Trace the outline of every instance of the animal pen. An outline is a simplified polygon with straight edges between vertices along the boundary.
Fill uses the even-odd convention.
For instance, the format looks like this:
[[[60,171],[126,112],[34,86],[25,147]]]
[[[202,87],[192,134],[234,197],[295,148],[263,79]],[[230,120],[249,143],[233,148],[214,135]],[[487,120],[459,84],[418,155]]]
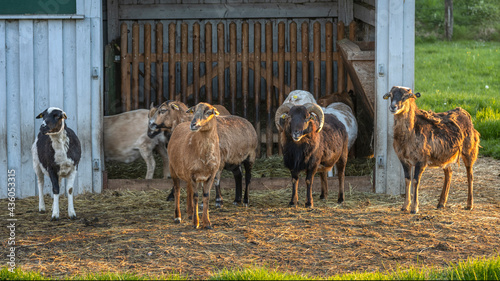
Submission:
[[[126,111],[149,107],[150,103],[159,104],[166,100],[179,100],[191,106],[202,101],[226,106],[230,112],[248,119],[253,122],[259,138],[266,148],[265,155],[281,154],[281,147],[277,145],[278,135],[274,126],[274,112],[282,103],[290,91],[297,89],[307,90],[313,93],[316,99],[327,94],[355,88],[345,69],[337,43],[348,36],[350,42],[355,41],[356,22],[352,21],[347,27],[343,22],[336,22],[334,17],[314,20],[307,19],[295,20],[268,20],[262,19],[222,21],[212,20],[201,21],[148,22],[120,23],[120,97],[109,96],[106,108],[111,111],[113,106],[120,105],[117,110]],[[362,92],[360,105],[369,113],[368,136],[359,140],[369,147],[373,130],[373,90],[369,99]],[[365,48],[373,48],[373,42],[358,42]],[[370,57],[361,59],[374,62],[373,50]],[[373,78],[369,87],[373,87]]]

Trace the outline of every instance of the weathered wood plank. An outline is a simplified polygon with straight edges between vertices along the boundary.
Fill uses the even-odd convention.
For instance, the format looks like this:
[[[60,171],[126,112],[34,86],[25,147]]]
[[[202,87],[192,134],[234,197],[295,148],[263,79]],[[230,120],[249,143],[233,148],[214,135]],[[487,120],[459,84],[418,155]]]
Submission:
[[[0,118],[0,182],[7,183],[7,179],[8,171],[9,167],[7,162],[8,158],[7,147],[7,118]],[[7,67],[6,48],[0,48],[0,112],[5,114],[7,111]],[[0,20],[0,46],[6,46],[6,20]],[[7,198],[7,188],[0,188],[0,198]]]
[[[16,175],[16,181],[20,179],[22,163],[21,160],[21,120],[19,116],[22,107],[20,96],[20,69],[19,62],[20,54],[19,49],[20,45],[19,38],[19,21],[6,22],[5,35],[6,45],[2,45],[7,47],[5,52],[7,69],[6,76],[6,89],[7,95],[6,102],[7,106],[6,111],[7,128],[6,132],[7,144],[7,168],[15,170]],[[16,197],[22,197],[23,193],[23,187],[16,185]],[[5,173],[8,171],[3,171],[1,172]]]
[[[107,44],[110,44],[112,40],[119,39],[120,35],[120,31],[118,13],[118,0],[107,0]]]
[[[153,18],[156,19],[214,19],[239,18],[243,19],[260,18],[333,18],[338,16],[337,7],[336,3],[321,2],[296,4],[292,3],[238,3],[212,4],[208,5],[202,4],[164,4],[142,5],[119,5],[119,18],[122,20],[145,20]]]
[[[92,154],[92,188],[89,192],[101,193],[103,184],[103,169],[104,165],[103,140],[103,111],[102,104],[103,80],[102,81],[103,73],[102,65],[103,57],[102,49],[103,43],[103,38],[100,30],[102,30],[102,21],[100,13],[102,2],[98,0],[92,0],[94,9],[90,21],[91,34],[90,39],[90,47],[91,53],[88,54],[87,58],[91,58],[91,66],[93,69],[97,69],[97,77],[94,76],[91,80],[91,98],[92,102],[90,116],[91,114]]]
[[[354,18],[358,19],[372,26],[375,26],[376,24],[375,16],[376,12],[375,7],[367,4],[361,3],[354,3],[353,6],[353,14]]]
[[[63,63],[61,54],[62,52],[62,20],[57,20],[53,21],[48,21],[48,32],[49,44],[48,48],[49,54],[49,79],[50,105],[51,106],[62,108],[64,107],[63,100],[63,79],[60,78],[63,77]]]
[[[349,23],[354,19],[353,12],[353,0],[338,0],[338,21],[341,21],[345,23]]]
[[[78,186],[75,186],[76,195],[86,192],[91,192],[93,183],[92,164],[92,133],[91,129],[92,119],[91,105],[92,101],[91,79],[90,75],[91,71],[91,51],[90,20],[85,20],[76,22],[76,31],[77,35],[76,42],[76,52],[79,54],[76,59],[76,68],[77,70],[76,89],[78,104],[78,113],[77,111],[78,121],[77,128],[82,150],[82,155],[78,169]],[[122,88],[123,91],[127,90]]]
[[[21,104],[19,104],[20,115],[21,125],[20,137],[21,141],[21,169],[16,171],[18,188],[22,192],[18,195],[22,197],[35,196],[35,189],[30,187],[35,187],[35,178],[32,164],[31,147],[35,138],[34,131],[34,103],[35,97],[33,75],[34,77],[34,64],[33,51],[34,47],[33,38],[33,20],[19,20],[19,72],[20,86],[19,91]]]

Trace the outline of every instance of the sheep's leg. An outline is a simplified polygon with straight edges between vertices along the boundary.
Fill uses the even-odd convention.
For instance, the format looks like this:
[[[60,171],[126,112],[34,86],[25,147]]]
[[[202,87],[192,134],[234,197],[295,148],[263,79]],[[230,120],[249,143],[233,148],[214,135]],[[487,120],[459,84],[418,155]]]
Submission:
[[[43,190],[44,184],[44,175],[39,165],[36,166],[35,170],[37,177],[37,179],[39,195],[39,211],[40,213],[44,213],[46,209],[45,206]]]
[[[194,182],[194,185],[193,183],[189,184],[191,185],[191,196],[188,195],[189,200],[188,201],[192,202],[193,207],[194,205],[194,210],[191,211],[195,213],[192,214],[192,219],[194,228],[198,228],[199,226],[198,204],[198,189],[199,191],[198,183]],[[194,186],[196,187],[196,191],[194,193],[192,189],[193,185]]]
[[[415,183],[414,185],[414,189],[411,207],[411,213],[414,214],[418,213],[419,209],[418,192],[418,190],[420,182],[421,177],[426,167],[420,164],[416,164],[418,165],[415,165],[414,176]]]
[[[241,165],[236,165],[238,166],[234,169],[232,171],[234,177],[235,183],[235,198],[233,203],[234,205],[238,205],[241,203],[242,199],[242,176]]]
[[[248,159],[243,162],[245,170],[245,192],[243,200],[245,207],[248,207],[249,201],[249,187],[251,180],[251,172],[253,164],[248,161]]]
[[[321,192],[320,199],[322,200],[326,200],[328,196],[328,192],[327,175],[330,173],[328,172],[320,172],[321,182]]]
[[[76,168],[69,176],[66,181],[67,192],[68,194],[68,215],[71,219],[75,219],[77,218],[76,213],[74,209],[73,201],[74,185],[74,181],[76,177],[77,173]]]
[[[216,195],[215,206],[221,208],[222,208],[223,204],[223,200],[221,191],[220,187],[220,183],[221,171],[218,171],[216,175],[215,182],[215,189]]]
[[[292,172],[292,196],[289,206],[294,207],[296,207],[298,203],[298,192],[299,176],[298,178],[299,173],[298,172],[296,173]]]
[[[344,185],[345,175],[345,171],[347,159],[347,150],[345,147],[344,150],[346,152],[339,160],[336,164],[338,175],[339,184],[338,201],[339,204],[343,203],[345,199]]]
[[[312,186],[314,178],[315,170],[308,170],[306,176],[306,194],[307,200],[305,204],[305,207],[308,208],[313,208],[314,205],[312,195]]]
[[[409,165],[402,162],[400,163],[402,163],[405,179],[405,191],[406,191],[405,195],[405,199],[402,209],[401,207],[401,211],[408,211],[411,203],[411,174],[412,166]]]
[[[203,211],[202,220],[203,228],[206,229],[212,229],[212,227],[209,218],[209,206],[210,190],[213,184],[216,173],[215,173],[204,183],[202,184],[203,192]]]
[[[54,220],[59,220],[59,209],[60,183],[58,175],[54,172],[53,171],[49,171],[49,175],[52,185],[52,189],[54,197],[53,200],[52,213],[51,220],[56,221]]]
[[[179,180],[176,176],[172,176],[172,177],[174,188],[175,203],[174,220],[175,223],[181,223],[180,201],[180,189]]]
[[[146,179],[153,179],[154,172],[155,168],[155,163],[156,165],[153,155],[152,150],[150,150],[146,148],[141,148],[140,151],[140,153],[146,163],[147,167]]]
[[[438,209],[443,208],[444,208],[447,202],[450,187],[452,172],[451,168],[448,166],[443,169],[445,177],[442,191],[439,202],[437,206]]]
[[[187,184],[187,198],[186,203],[187,207],[186,212],[188,216],[188,219],[192,219],[194,210],[193,209],[197,206],[198,202],[194,203],[194,194],[198,193],[197,192],[197,190],[193,190],[193,184],[191,181],[188,181]],[[196,186],[196,182],[194,185],[195,186]]]
[[[162,158],[163,168],[163,173],[164,179],[168,179],[166,178],[170,177],[169,164],[169,159],[166,147],[164,143],[159,143],[157,147],[157,152],[159,153]]]
[[[468,181],[468,192],[467,205],[466,209],[468,210],[472,210],[473,208],[473,167],[470,163],[466,168]]]

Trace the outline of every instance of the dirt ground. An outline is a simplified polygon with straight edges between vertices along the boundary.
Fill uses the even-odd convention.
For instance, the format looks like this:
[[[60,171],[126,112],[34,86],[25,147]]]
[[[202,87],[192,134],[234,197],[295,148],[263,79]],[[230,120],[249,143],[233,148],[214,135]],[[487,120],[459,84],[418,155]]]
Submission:
[[[181,200],[184,221],[180,224],[174,224],[173,202],[165,202],[169,187],[131,190],[122,182],[116,190],[107,190],[102,194],[83,194],[75,197],[75,208],[78,216],[77,220],[62,219],[56,222],[50,222],[50,212],[38,214],[38,199],[34,197],[16,200],[16,245],[17,265],[26,270],[41,271],[44,275],[59,278],[69,275],[96,272],[131,272],[154,275],[173,272],[189,275],[193,279],[207,278],[219,269],[265,266],[283,271],[298,272],[315,276],[326,276],[357,271],[385,270],[413,265],[440,266],[469,257],[497,256],[500,243],[500,161],[489,158],[479,158],[475,168],[475,210],[466,212],[467,182],[464,166],[455,167],[447,208],[435,210],[443,182],[442,169],[429,169],[424,173],[420,196],[420,213],[416,215],[401,212],[403,197],[371,193],[370,178],[349,178],[346,184],[346,202],[341,205],[336,204],[338,186],[336,180],[331,181],[329,200],[319,201],[319,188],[314,189],[315,208],[287,208],[291,193],[290,179],[278,180],[276,186],[266,185],[266,178],[255,181],[248,208],[232,205],[233,188],[222,189],[226,205],[220,210],[213,206],[215,191],[211,193],[210,217],[214,230],[193,229],[185,214],[185,200]],[[61,198],[61,217],[67,216],[67,201]],[[302,205],[305,201],[305,190],[302,179],[299,200]],[[52,203],[48,196],[44,198],[49,211]],[[8,231],[5,227],[1,229],[3,237],[8,237]],[[7,240],[3,239],[3,249],[7,249]],[[8,201],[2,200],[5,207]]]

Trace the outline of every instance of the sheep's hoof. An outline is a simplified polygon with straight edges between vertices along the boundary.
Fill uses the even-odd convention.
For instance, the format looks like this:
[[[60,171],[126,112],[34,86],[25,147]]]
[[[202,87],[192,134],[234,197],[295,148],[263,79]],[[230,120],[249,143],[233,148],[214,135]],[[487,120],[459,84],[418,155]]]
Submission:
[[[175,196],[171,195],[169,195],[166,199],[166,201],[174,201],[175,200]]]
[[[306,208],[313,208],[313,203],[306,202],[305,205]]]
[[[241,204],[241,201],[237,202],[239,201],[235,201],[234,200],[233,205],[238,206]]]
[[[181,222],[181,218],[175,218],[174,221],[176,224],[180,224]]]
[[[191,215],[187,217],[189,218],[187,219],[192,220],[193,218],[193,216]]]
[[[437,209],[440,209],[445,207],[444,204],[438,204],[437,207]]]
[[[199,225],[193,225],[193,226],[194,229],[198,229],[199,227]]]
[[[417,214],[418,212],[418,210],[411,210],[410,213],[413,214]]]
[[[468,206],[463,209],[467,210],[473,210],[473,206]]]
[[[213,229],[211,225],[208,225],[204,227],[204,229],[209,230]]]
[[[76,220],[77,218],[77,216],[75,215],[71,216],[70,215],[70,220]]]
[[[326,200],[326,195],[325,197],[322,193],[322,195],[320,195],[319,199],[322,200]]]
[[[223,206],[222,202],[220,202],[216,201],[215,206],[219,208],[222,208]]]
[[[344,201],[344,199],[338,199],[338,204],[342,204]]]
[[[53,217],[52,216],[51,221],[59,221],[59,217]]]
[[[45,214],[46,212],[44,208],[43,210],[39,210],[40,215],[41,214]]]
[[[290,202],[289,205],[289,207],[297,207],[297,204],[293,203],[295,202]]]

